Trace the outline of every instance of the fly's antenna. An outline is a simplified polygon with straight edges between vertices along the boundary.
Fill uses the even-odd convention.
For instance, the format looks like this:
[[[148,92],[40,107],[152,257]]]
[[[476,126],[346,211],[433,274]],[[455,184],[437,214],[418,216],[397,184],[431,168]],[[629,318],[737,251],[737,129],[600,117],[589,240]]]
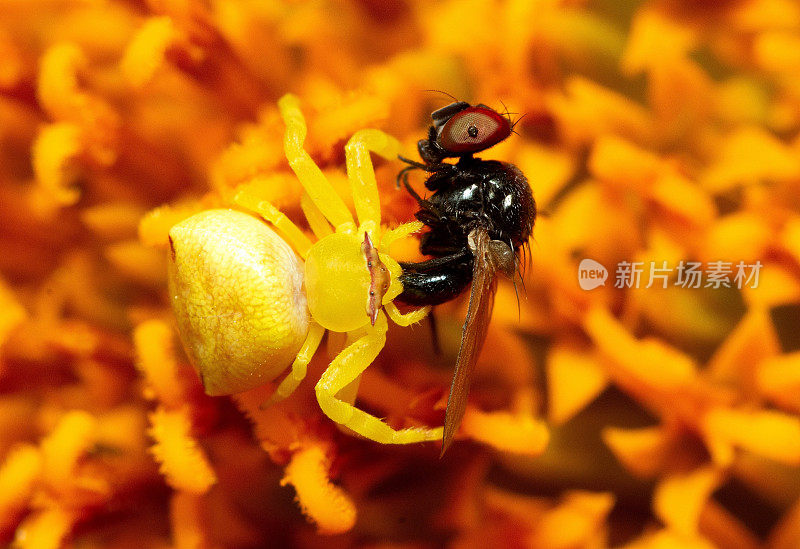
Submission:
[[[430,92],[439,93],[444,95],[452,99],[456,102],[459,102],[460,100],[449,93],[441,90],[433,89],[426,89],[425,92]]]

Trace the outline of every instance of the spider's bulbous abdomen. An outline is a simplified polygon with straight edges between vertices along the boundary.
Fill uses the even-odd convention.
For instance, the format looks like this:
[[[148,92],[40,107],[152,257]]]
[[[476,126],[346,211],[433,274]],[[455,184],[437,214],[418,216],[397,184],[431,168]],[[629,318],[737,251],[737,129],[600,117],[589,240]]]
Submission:
[[[303,289],[303,265],[291,248],[268,226],[251,216],[235,210],[218,209],[201,212],[177,224],[170,230],[169,291],[180,337],[191,362],[199,373],[206,393],[213,396],[242,392],[276,378],[293,360],[308,333],[309,314]]]

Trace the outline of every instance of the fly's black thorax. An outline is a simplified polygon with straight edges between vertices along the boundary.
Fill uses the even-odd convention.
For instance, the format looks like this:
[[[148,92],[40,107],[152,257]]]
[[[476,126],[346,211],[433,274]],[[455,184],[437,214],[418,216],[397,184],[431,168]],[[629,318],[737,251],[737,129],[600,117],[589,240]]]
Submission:
[[[434,174],[425,185],[435,193],[427,200],[430,206],[427,210],[423,208],[416,216],[432,229],[423,237],[423,253],[435,255],[442,252],[437,248],[445,244],[452,248],[463,248],[466,244],[467,235],[475,228],[479,227],[488,230],[491,239],[508,243],[515,250],[529,240],[535,218],[535,204],[526,178],[515,165],[507,163],[469,158],[461,160],[453,174]]]
[[[467,239],[472,229],[479,228],[487,231],[491,239],[507,243],[515,251],[527,242],[531,234],[536,214],[535,203],[526,178],[515,165],[497,161],[486,161],[469,157],[460,160],[453,168],[433,173],[426,182],[426,187],[434,193],[421,204],[421,209],[415,216],[430,229],[421,239],[420,252],[434,257],[426,262],[402,264],[404,291],[398,299],[411,304],[437,304],[454,298],[468,286],[472,278],[472,258]]]

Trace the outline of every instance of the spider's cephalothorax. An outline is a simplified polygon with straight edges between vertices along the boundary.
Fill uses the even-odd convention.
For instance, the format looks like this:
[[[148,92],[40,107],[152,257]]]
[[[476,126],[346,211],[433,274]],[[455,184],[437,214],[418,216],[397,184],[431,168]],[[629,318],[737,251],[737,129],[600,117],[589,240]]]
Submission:
[[[433,257],[423,262],[401,263],[403,292],[396,299],[413,305],[434,305],[453,299],[471,285],[470,300],[446,411],[442,453],[451,443],[465,411],[471,376],[485,336],[492,309],[498,270],[512,277],[520,266],[519,251],[527,245],[535,223],[536,207],[527,179],[517,167],[510,163],[474,158],[473,154],[489,148],[506,139],[514,130],[510,119],[486,106],[457,101],[432,113],[433,123],[426,138],[417,142],[422,163],[402,158],[408,165],[397,177],[421,207],[415,217],[430,229],[421,238],[420,252]],[[430,173],[425,183],[426,188],[434,193],[428,198],[422,198],[408,183],[408,173],[418,169]],[[459,158],[456,163],[443,162],[447,158]]]

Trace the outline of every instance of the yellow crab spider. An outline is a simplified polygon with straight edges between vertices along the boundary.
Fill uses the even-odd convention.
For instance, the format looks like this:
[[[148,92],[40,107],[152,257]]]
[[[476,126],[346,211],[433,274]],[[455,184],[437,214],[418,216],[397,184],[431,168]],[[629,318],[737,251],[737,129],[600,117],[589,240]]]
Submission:
[[[392,300],[402,292],[401,266],[387,253],[391,244],[419,230],[423,224],[414,221],[390,230],[381,225],[380,201],[370,151],[393,161],[401,150],[397,140],[379,130],[367,129],[356,132],[344,148],[358,225],[349,209],[303,147],[307,129],[297,97],[287,94],[277,103],[286,126],[284,145],[286,157],[305,191],[301,205],[317,240],[313,242],[272,204],[242,191],[233,200],[238,206],[263,218],[282,235],[276,234],[269,226],[248,214],[232,210],[208,210],[179,223],[170,230],[170,293],[181,338],[208,394],[217,395],[240,392],[272,380],[289,367],[271,400],[279,400],[290,395],[305,377],[307,365],[315,353],[326,330],[346,333],[349,344],[332,360],[314,388],[319,406],[330,419],[369,439],[386,444],[402,444],[442,439],[442,428],[408,428],[395,430],[378,418],[359,409],[338,394],[356,382],[384,346],[388,324],[386,316],[402,327],[419,321],[430,311],[428,307],[401,314]]]

